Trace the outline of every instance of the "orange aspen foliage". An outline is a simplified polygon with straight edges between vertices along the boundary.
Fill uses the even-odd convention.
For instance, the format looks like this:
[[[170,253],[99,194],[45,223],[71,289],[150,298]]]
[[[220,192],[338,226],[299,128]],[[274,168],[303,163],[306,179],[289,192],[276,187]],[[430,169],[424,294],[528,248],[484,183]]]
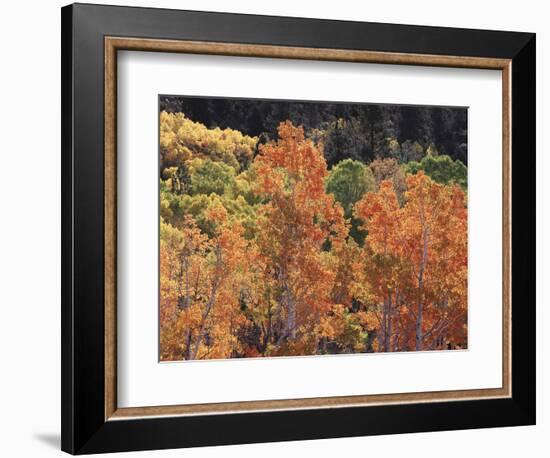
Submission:
[[[266,201],[261,210],[257,243],[261,261],[265,267],[263,271],[265,295],[270,300],[262,302],[262,307],[272,309],[270,327],[267,331],[270,335],[270,341],[275,352],[285,354],[315,354],[318,339],[314,331],[321,318],[331,307],[331,289],[336,277],[323,253],[323,246],[328,243],[339,244],[346,234],[342,208],[335,201],[333,196],[325,192],[324,179],[327,174],[326,163],[321,151],[304,138],[303,130],[287,122],[279,126],[279,139],[277,143],[263,145],[255,162],[257,178],[255,192]]]
[[[198,229],[192,217],[186,217],[178,230],[165,224],[160,230],[165,233],[161,243],[160,273],[161,277],[161,360],[183,359],[228,358],[238,350],[238,340],[235,336],[235,332],[245,319],[239,312],[238,298],[240,287],[240,283],[246,274],[246,263],[243,256],[246,252],[246,243],[242,235],[243,229],[239,224],[228,221],[226,210],[222,207],[210,209],[209,219],[217,225],[215,236],[210,239]]]
[[[392,184],[386,180],[381,183],[379,193],[368,193],[355,207],[356,215],[364,221],[368,234],[364,251],[362,279],[372,297],[363,294],[370,317],[370,325],[376,328],[378,351],[441,349],[466,347],[467,281],[467,211],[464,192],[457,186],[447,186],[436,183],[420,172],[416,175],[407,175],[407,188],[403,207],[399,206]]]
[[[162,183],[160,241],[160,357],[162,361],[345,353],[435,350],[467,348],[467,197],[460,186],[435,182],[421,171],[414,175],[405,175],[403,166],[393,159],[375,160],[371,165],[378,183],[363,190],[344,208],[327,189],[328,171],[322,148],[305,137],[303,129],[286,122],[279,124],[277,141],[257,145],[257,155],[252,159],[252,144],[247,140],[247,156],[238,164],[249,167],[237,176],[235,170],[216,164],[230,157],[226,143],[208,143],[219,146],[199,174],[195,169],[206,160],[187,161]],[[171,136],[165,136],[167,152],[176,151],[180,160],[186,152]],[[353,174],[342,174],[337,189],[356,183]],[[207,146],[193,143],[195,156],[200,158]],[[178,127],[177,134],[186,139],[192,134]],[[173,132],[169,118],[165,116],[166,131]],[[182,182],[175,193],[175,177]],[[216,132],[223,141],[227,131]]]

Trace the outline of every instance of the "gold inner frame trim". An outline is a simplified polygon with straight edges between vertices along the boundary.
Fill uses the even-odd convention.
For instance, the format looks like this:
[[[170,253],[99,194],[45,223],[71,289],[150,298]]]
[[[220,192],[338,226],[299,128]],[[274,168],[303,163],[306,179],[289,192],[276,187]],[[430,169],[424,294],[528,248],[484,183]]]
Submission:
[[[104,198],[105,230],[104,234],[105,248],[104,259],[105,291],[105,420],[110,421],[165,416],[186,416],[282,410],[293,410],[450,401],[473,400],[511,397],[511,195],[511,60],[490,58],[412,54],[350,50],[243,44],[113,37],[105,37],[104,124],[105,183]],[[117,130],[117,50],[254,57],[408,65],[487,69],[500,70],[502,74],[502,195],[503,214],[502,219],[503,240],[502,339],[502,388],[348,396],[200,404],[117,408],[117,367],[116,258],[117,236],[116,214],[117,202],[117,148],[116,144]]]

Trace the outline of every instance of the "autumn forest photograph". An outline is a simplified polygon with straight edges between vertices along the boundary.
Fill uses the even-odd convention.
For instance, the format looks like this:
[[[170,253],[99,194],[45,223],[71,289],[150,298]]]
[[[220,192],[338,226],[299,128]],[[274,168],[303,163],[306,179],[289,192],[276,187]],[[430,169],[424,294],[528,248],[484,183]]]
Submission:
[[[159,96],[159,358],[160,362],[241,358],[319,356],[366,353],[467,350],[468,346],[468,109],[464,107],[396,105],[361,103],[226,98],[163,95]]]

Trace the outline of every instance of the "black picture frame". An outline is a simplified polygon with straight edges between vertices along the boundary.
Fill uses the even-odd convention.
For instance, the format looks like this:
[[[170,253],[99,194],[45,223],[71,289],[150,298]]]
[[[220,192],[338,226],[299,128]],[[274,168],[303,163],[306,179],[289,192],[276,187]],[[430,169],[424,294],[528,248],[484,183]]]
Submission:
[[[79,4],[62,7],[62,387],[62,450],[77,454],[341,437],[525,425],[535,424],[536,413],[535,402],[535,116],[535,34],[524,33],[310,19]],[[510,398],[279,411],[213,415],[181,416],[106,421],[104,409],[105,388],[104,261],[104,36],[130,37],[356,50],[402,53],[511,59],[512,153],[512,350],[511,354],[512,394]]]

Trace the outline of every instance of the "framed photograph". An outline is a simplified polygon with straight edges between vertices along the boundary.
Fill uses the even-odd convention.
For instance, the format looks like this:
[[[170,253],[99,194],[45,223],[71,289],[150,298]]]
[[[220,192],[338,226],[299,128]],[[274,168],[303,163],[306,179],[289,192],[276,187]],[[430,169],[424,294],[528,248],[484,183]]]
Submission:
[[[535,34],[524,33],[76,4],[62,10],[62,450],[77,454],[535,424]]]

